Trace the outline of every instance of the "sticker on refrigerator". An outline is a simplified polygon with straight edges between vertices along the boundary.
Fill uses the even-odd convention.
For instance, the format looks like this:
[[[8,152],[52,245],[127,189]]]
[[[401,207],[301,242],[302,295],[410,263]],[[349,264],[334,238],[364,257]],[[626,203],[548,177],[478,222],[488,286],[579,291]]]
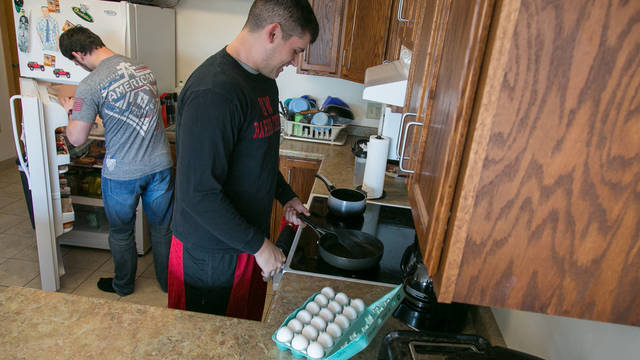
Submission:
[[[17,13],[21,13],[20,12],[23,6],[23,0],[13,0],[14,5]]]
[[[88,10],[88,6],[85,4],[80,4],[80,6],[78,7],[72,7],[73,12],[79,17],[84,20],[88,22],[93,22],[93,17],[89,14]]]
[[[51,16],[49,11],[48,6],[41,6],[42,16],[38,20],[36,24],[36,28],[41,41],[42,42],[43,50],[48,51],[58,51],[58,45],[59,27],[57,21]]]
[[[39,64],[39,63],[35,61],[31,61],[27,63],[27,67],[32,71],[37,70],[44,72],[45,68],[43,64]]]
[[[29,20],[25,13],[25,9],[21,9],[20,14],[17,35],[17,41],[18,49],[22,52],[27,53],[29,49]]]
[[[45,53],[43,57],[44,61],[44,66],[53,67],[55,67],[55,59],[56,61],[55,55],[46,54]]]
[[[72,23],[68,20],[65,20],[65,22],[62,27],[62,32],[64,32],[70,28],[75,27],[73,26],[77,26],[76,25]]]
[[[47,0],[47,6],[49,10],[50,13],[60,13],[60,7],[59,0]]]
[[[70,73],[60,68],[55,68],[53,71],[54,74],[56,78],[58,78],[62,76],[65,76],[66,78],[70,78]]]

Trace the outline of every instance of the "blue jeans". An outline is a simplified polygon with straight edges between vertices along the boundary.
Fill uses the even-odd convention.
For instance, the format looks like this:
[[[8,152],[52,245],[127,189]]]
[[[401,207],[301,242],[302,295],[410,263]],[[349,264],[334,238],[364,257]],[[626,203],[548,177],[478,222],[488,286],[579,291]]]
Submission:
[[[102,194],[106,216],[109,223],[109,244],[113,259],[115,276],[112,285],[118,295],[123,296],[133,293],[137,266],[137,259],[136,246],[134,237],[135,231],[136,209],[141,196],[144,212],[149,226],[156,277],[163,291],[167,291],[168,260],[172,234],[170,229],[170,225],[173,209],[173,198],[174,184],[170,169],[167,169],[132,180],[114,180],[103,177],[101,182]]]

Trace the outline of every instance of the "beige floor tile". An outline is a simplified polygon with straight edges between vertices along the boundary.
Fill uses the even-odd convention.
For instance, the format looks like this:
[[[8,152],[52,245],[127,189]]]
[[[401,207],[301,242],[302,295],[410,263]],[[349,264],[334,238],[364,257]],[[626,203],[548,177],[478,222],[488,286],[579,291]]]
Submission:
[[[4,214],[0,218],[0,233],[9,233],[16,234],[18,230],[23,235],[31,236],[33,234],[33,230],[29,221],[28,219],[23,216],[20,216]],[[23,226],[28,225],[29,232],[25,234],[23,232]],[[25,221],[29,223],[26,225]],[[22,224],[25,223],[25,225]]]
[[[34,228],[33,228],[29,219],[26,215],[21,222],[20,221],[15,225],[6,229],[3,233],[24,236],[34,236],[35,232]],[[5,215],[8,216],[10,215]]]
[[[35,241],[32,236],[25,236],[9,234],[0,234],[0,256],[4,258],[12,258],[23,251],[29,247],[35,246]]]
[[[0,213],[13,214],[7,210],[3,210],[6,208],[10,206],[11,205],[18,206],[22,205],[25,209],[26,211],[26,204],[24,200],[24,198],[20,203],[19,199],[14,198],[16,197],[11,196],[6,192],[2,191],[1,193],[0,191]],[[0,187],[5,186],[4,184],[0,184]],[[18,215],[22,215],[20,214],[15,214]]]
[[[32,244],[25,247],[25,248],[14,255],[11,258],[28,261],[37,262],[39,261],[37,249],[37,245],[36,244]]]
[[[136,277],[141,276],[148,268],[153,262],[153,259],[150,253],[148,253],[141,257],[138,255],[138,260],[136,273]],[[112,275],[114,271],[113,258],[110,256],[109,260],[104,263],[97,271],[108,273],[112,273]]]
[[[139,276],[139,277],[143,278],[152,279],[156,279],[155,267],[152,261],[147,267]]]
[[[65,275],[60,278],[60,287],[59,291],[65,293],[72,293],[85,281],[92,275],[94,271],[86,269],[73,268],[71,269],[65,269],[66,271]],[[38,276],[26,285],[25,287],[39,289],[41,289],[41,278],[39,274]]]
[[[26,261],[14,259],[9,259],[0,264],[0,285],[7,286],[24,286],[36,277],[39,273],[39,267],[37,262]]]
[[[28,212],[26,204],[24,199],[17,199],[19,200],[11,199],[7,199],[7,203],[3,205],[5,200],[0,196],[0,214],[5,214],[28,217]]]
[[[21,180],[19,172],[16,167],[11,167],[13,168],[4,169],[0,171],[0,183],[7,184],[20,184],[21,186]]]
[[[162,292],[159,285],[155,279],[141,278],[135,280],[135,292],[127,296],[121,297],[120,301],[162,307],[167,307],[168,298],[166,293]]]
[[[7,289],[9,288],[5,286],[1,286],[0,284],[0,293],[1,293]]]
[[[80,268],[93,270],[95,271],[109,261],[111,255],[109,250],[75,247],[71,247],[63,257],[63,260],[66,268]]]
[[[102,277],[112,277],[114,274],[106,273],[97,272],[97,271],[90,274],[90,276],[75,289],[72,294],[83,296],[106,299],[113,300],[119,300],[120,296],[115,293],[110,293],[102,291],[97,287],[98,280]]]
[[[0,193],[3,197],[4,196],[15,199],[22,199],[24,203],[24,192],[22,186],[23,185],[19,182],[2,183]]]

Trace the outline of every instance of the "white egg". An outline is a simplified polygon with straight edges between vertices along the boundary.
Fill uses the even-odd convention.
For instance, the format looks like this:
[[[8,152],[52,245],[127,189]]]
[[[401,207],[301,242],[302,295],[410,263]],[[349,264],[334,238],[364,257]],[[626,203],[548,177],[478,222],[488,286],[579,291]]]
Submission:
[[[319,359],[323,357],[324,355],[324,350],[322,345],[317,342],[313,342],[308,346],[307,350],[307,354],[310,358],[315,359]]]
[[[327,349],[333,346],[334,342],[332,336],[326,332],[324,332],[318,335],[317,342],[319,343],[326,349]]]
[[[296,318],[296,319],[300,320],[303,324],[308,324],[312,317],[310,313],[306,310],[301,310],[297,313]]]
[[[335,301],[330,301],[327,307],[327,308],[333,312],[335,314],[340,314],[342,310],[342,305]]]
[[[313,315],[317,315],[320,310],[320,306],[316,303],[314,302],[310,302],[306,305],[305,309],[310,312],[309,313]]]
[[[287,327],[283,327],[278,330],[278,331],[276,335],[276,339],[281,342],[284,343],[288,343],[292,340],[293,336],[293,333],[291,329]]]
[[[287,326],[290,330],[295,333],[299,333],[302,330],[303,326],[302,322],[299,320],[294,318],[290,320]]]
[[[328,302],[328,301],[327,297],[323,294],[319,294],[315,297],[314,301],[321,307],[323,307],[327,306]]]
[[[342,314],[343,314],[348,318],[353,321],[354,320],[357,318],[357,312],[352,306],[348,306],[344,308]]]
[[[324,331],[326,327],[326,322],[322,317],[318,316],[314,316],[310,322],[310,324],[320,331]]]
[[[346,329],[349,327],[350,323],[349,319],[344,315],[340,314],[341,315],[337,315],[334,321],[334,323],[339,325],[342,329]]]
[[[293,338],[291,342],[291,346],[296,350],[297,350],[301,351],[306,349],[307,348],[309,343],[308,339],[304,336],[300,334],[296,334]]]
[[[332,311],[326,308],[320,309],[319,316],[327,322],[333,321],[334,317],[334,315]]]
[[[326,333],[330,334],[334,339],[338,339],[342,334],[342,330],[340,326],[335,323],[329,323],[327,326]]]
[[[349,298],[345,293],[341,292],[339,292],[339,293],[335,295],[335,301],[336,301],[342,305],[347,305],[349,302]]]
[[[325,295],[328,299],[333,299],[335,295],[335,291],[330,287],[324,287],[321,291],[321,293]]]
[[[314,327],[310,325],[306,325],[303,329],[301,333],[308,339],[311,341],[315,340],[317,338],[318,334],[318,330]]]
[[[364,311],[365,307],[365,304],[362,299],[356,298],[358,299],[352,299],[350,305],[360,313],[360,312]]]

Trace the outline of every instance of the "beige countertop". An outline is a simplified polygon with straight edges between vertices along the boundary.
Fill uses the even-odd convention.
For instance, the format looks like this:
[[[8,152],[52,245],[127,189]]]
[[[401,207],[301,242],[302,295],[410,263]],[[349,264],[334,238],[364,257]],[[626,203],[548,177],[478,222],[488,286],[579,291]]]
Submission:
[[[327,178],[337,187],[354,188],[353,180],[354,162],[354,157],[351,151],[351,146],[358,138],[350,135],[344,145],[330,145],[318,143],[284,139],[280,146],[280,154],[286,156],[302,158],[322,160],[318,173],[322,174]],[[406,184],[404,178],[397,178],[386,176],[384,186],[385,196],[381,199],[368,201],[375,203],[381,203],[393,205],[410,207],[409,203]],[[329,193],[326,186],[317,178],[310,194],[328,195]]]

